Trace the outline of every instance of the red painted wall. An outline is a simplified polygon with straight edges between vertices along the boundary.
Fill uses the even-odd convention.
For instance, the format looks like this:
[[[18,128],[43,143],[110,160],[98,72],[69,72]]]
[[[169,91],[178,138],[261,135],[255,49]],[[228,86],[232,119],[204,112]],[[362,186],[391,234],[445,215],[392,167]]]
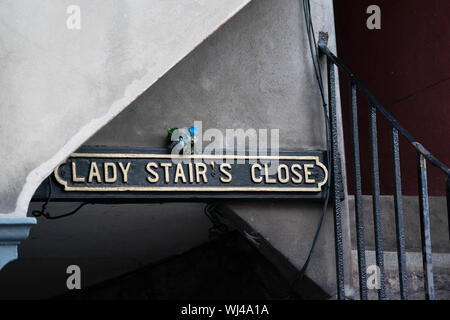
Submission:
[[[450,164],[450,1],[446,0],[370,0],[334,0],[338,55],[359,80],[375,97],[399,122],[405,128],[434,155],[448,166]],[[379,115],[378,120],[381,190],[383,194],[392,194],[392,173],[389,124]],[[371,194],[370,157],[368,135],[368,123],[367,102],[359,95],[359,123],[360,127],[363,194]],[[417,195],[417,172],[415,151],[403,138],[400,142],[401,156],[401,169],[404,195]],[[347,160],[351,157],[349,122],[348,83],[342,75],[340,78]],[[430,195],[445,195],[445,175],[429,164],[428,178]],[[377,4],[381,9],[381,30],[369,30],[366,26],[366,21],[369,16],[366,12],[367,6]],[[349,191],[353,194],[352,171],[351,161],[347,161]]]

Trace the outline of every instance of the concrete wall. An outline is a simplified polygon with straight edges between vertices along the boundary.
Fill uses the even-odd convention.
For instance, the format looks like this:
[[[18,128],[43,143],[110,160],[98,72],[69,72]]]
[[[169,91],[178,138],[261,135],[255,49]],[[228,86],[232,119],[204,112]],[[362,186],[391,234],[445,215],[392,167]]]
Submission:
[[[445,197],[429,197],[429,202],[431,230],[432,251],[438,253],[450,253],[450,247],[448,229],[447,202]],[[420,213],[418,196],[403,196],[403,210],[405,241],[406,251],[421,252],[422,248],[420,230]],[[386,251],[397,251],[396,237],[395,210],[393,196],[382,196],[380,199],[382,216],[382,224],[383,244]],[[365,242],[367,250],[374,250],[375,246],[374,241],[374,232],[372,205],[372,196],[363,196],[363,210],[365,234]],[[354,197],[350,196],[349,200],[352,241],[352,247],[356,249],[356,232],[354,208]]]
[[[194,120],[203,120],[203,129],[218,128],[224,132],[229,128],[280,129],[280,148],[291,149],[326,149],[324,130],[324,119],[308,46],[303,16],[303,10],[299,1],[285,0],[280,1],[266,0],[256,0],[251,3],[165,75],[104,128],[98,132],[86,143],[92,145],[112,145],[166,147],[167,132],[163,127],[178,127],[192,125]],[[331,1],[321,1],[330,5],[323,10],[318,8],[315,21],[318,30],[330,30],[333,26]],[[332,36],[330,43],[334,48]]]

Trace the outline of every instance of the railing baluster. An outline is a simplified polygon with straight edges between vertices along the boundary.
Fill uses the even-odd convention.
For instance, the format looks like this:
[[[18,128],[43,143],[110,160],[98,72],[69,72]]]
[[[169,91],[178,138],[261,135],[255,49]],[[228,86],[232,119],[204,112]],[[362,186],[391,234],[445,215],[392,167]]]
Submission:
[[[405,253],[403,215],[400,173],[400,162],[398,142],[398,134],[400,134],[418,151],[419,191],[422,245],[426,295],[426,299],[434,299],[430,230],[430,219],[429,214],[426,169],[426,160],[444,172],[447,176],[446,186],[448,219],[449,223],[449,240],[450,238],[450,169],[429,152],[403,127],[397,121],[373,96],[326,46],[326,37],[321,37],[318,44],[320,53],[327,56],[328,76],[329,108],[334,113],[330,120],[332,132],[332,141],[330,170],[338,173],[330,176],[333,189],[334,203],[336,258],[338,289],[338,297],[343,299],[344,295],[343,283],[341,209],[339,201],[339,190],[335,190],[339,184],[339,158],[337,143],[335,87],[335,65],[351,81],[353,95],[357,88],[369,101],[369,115],[370,131],[373,201],[373,209],[376,261],[379,271],[380,288],[378,292],[379,299],[385,299],[385,276],[382,237],[382,223],[381,218],[377,130],[376,117],[378,112],[390,123],[392,130],[392,144],[395,194],[394,193],[397,245],[401,293],[402,299],[407,299],[407,283]],[[362,230],[358,224],[358,218],[361,223],[362,219],[358,212],[361,207],[358,192],[358,171],[359,159],[355,158],[355,205],[358,240],[358,257],[360,276],[365,277],[361,269],[363,264],[361,238],[363,241]],[[352,96],[352,133],[357,132],[356,96]],[[365,287],[360,277],[361,298],[363,299]],[[353,145],[354,156],[357,153],[358,146]],[[355,134],[352,138],[353,144],[358,140]]]
[[[354,178],[355,196],[355,211],[356,233],[357,241],[358,263],[360,294],[360,300],[368,300],[367,287],[366,266],[365,255],[364,232],[364,226],[362,206],[362,196],[361,181],[360,160],[359,139],[358,126],[357,99],[355,83],[350,83],[351,87],[350,91],[351,97],[351,119],[352,137]]]
[[[331,60],[327,59],[328,91],[330,114],[331,144],[331,152],[332,184],[331,182],[334,208],[334,217],[335,239],[336,268],[337,286],[337,298],[341,300],[345,299],[344,278],[343,253],[341,209],[340,191],[338,187],[340,185],[339,168],[339,163],[340,159],[338,149],[337,117],[336,112],[335,71],[335,67]]]
[[[405,241],[403,217],[403,207],[402,198],[401,179],[399,145],[398,132],[393,126],[391,129],[391,137],[392,159],[393,169],[394,191],[394,200],[395,212],[396,230],[397,252],[398,257],[399,279],[401,300],[406,300],[408,296],[407,273],[406,269],[405,246]]]
[[[375,243],[376,263],[379,269],[379,273],[380,289],[378,289],[378,294],[380,301],[386,298],[385,292],[384,273],[384,257],[382,241],[382,226],[380,204],[380,192],[379,177],[378,154],[377,132],[376,113],[376,109],[369,100],[369,116],[370,138],[371,149],[372,171],[372,185],[373,211],[374,227]]]
[[[450,176],[448,176],[446,182],[446,188],[447,206],[448,223],[449,239],[450,241]]]
[[[428,199],[427,176],[426,161],[422,154],[417,153],[418,169],[418,177],[420,216],[422,250],[424,277],[425,298],[428,300],[434,300],[434,286],[432,266],[431,236],[430,231],[430,223]]]

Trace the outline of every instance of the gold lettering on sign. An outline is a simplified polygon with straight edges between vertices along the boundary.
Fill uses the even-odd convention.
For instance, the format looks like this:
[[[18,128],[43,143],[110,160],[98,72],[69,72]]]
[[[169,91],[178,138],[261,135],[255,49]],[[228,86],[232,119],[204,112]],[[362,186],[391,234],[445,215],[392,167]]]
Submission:
[[[113,183],[117,181],[117,169],[115,163],[109,162],[105,162],[104,165],[104,174],[105,182],[108,183]],[[109,168],[113,169],[112,170],[112,176],[109,175],[110,171]]]
[[[95,177],[97,181],[97,183],[102,183],[102,181],[97,164],[96,162],[91,162],[90,170],[89,173],[88,182],[91,183],[93,182],[93,178]]]
[[[303,178],[300,172],[295,169],[301,170],[303,170],[302,169],[301,165],[297,164],[293,164],[291,168],[292,173],[298,178],[292,178],[292,182],[296,184],[301,184],[303,180]]]
[[[150,183],[154,183],[158,182],[159,178],[159,177],[158,173],[151,169],[153,168],[157,169],[158,165],[154,162],[149,162],[146,166],[146,171],[152,175],[152,177],[147,177],[147,179]]]
[[[272,178],[269,177],[268,170],[268,165],[266,164],[264,165],[265,169],[265,182],[268,184],[276,184],[276,179]]]
[[[278,166],[278,179],[280,183],[284,184],[288,183],[290,179],[289,170],[288,166],[284,164],[282,164]],[[282,177],[283,175],[282,171],[284,171],[284,177]]]
[[[207,168],[206,164],[202,163],[195,163],[196,171],[196,182],[199,183],[200,183],[200,176],[204,177],[203,178],[203,182],[206,183],[208,182],[208,180],[206,176]],[[203,169],[201,170],[200,171],[200,166]]]
[[[308,170],[314,168],[314,165],[312,164],[306,164],[304,165],[305,179],[305,183],[310,184],[314,184],[315,182],[315,180],[309,178],[311,174],[312,173]]]
[[[160,166],[164,168],[164,172],[165,182],[167,185],[170,181],[169,168],[173,166],[172,165],[171,163],[161,163]]]
[[[76,163],[74,162],[72,162],[72,181],[75,182],[85,182],[85,178],[83,177],[77,177],[76,168]]]
[[[226,178],[224,177],[220,177],[220,181],[223,183],[230,183],[232,180],[232,176],[230,172],[225,169],[231,170],[231,164],[225,163],[220,165],[220,172],[226,176]]]
[[[128,162],[125,168],[122,163],[123,162],[119,162],[119,166],[122,172],[123,176],[123,182],[126,183],[128,182],[128,174],[131,164],[132,163]]]
[[[258,169],[261,173],[262,169],[261,165],[257,164],[254,164],[251,168],[251,178],[254,183],[261,183],[263,179],[262,177],[256,178],[255,168],[256,169]]]
[[[174,183],[178,183],[180,177],[183,183],[186,183],[186,179],[183,167],[181,163],[178,163],[176,169],[174,180]]]
[[[193,164],[191,163],[188,164],[189,176],[189,183],[193,184],[194,182]]]

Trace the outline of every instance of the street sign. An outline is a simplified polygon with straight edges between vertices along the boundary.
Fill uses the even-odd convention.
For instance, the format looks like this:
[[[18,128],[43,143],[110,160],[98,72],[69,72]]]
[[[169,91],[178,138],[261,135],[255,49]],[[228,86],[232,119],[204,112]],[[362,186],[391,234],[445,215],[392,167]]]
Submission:
[[[91,199],[124,201],[193,200],[229,198],[322,198],[328,177],[325,151],[284,151],[276,155],[256,155],[247,153],[216,155],[172,155],[165,149],[92,147],[83,147],[73,154],[56,168],[50,179],[53,200],[86,200]],[[48,195],[49,187],[48,182],[44,182],[35,194],[34,200],[44,200]]]

